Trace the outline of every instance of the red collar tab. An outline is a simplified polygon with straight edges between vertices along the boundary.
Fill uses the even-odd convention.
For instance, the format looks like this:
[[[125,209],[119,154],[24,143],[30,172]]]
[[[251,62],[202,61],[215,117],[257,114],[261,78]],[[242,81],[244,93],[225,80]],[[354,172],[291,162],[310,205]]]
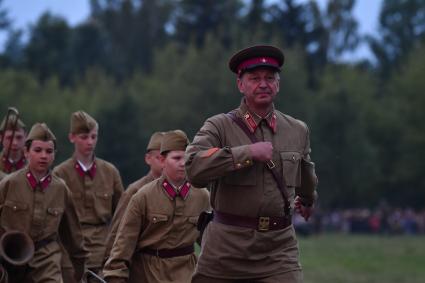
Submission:
[[[88,175],[92,180],[95,177],[96,173],[96,163],[94,162],[89,170],[85,171],[83,169],[80,165],[78,161],[76,161],[75,166],[74,166],[78,174],[82,177],[85,177],[83,176]]]
[[[279,64],[277,60],[275,58],[269,57],[258,57],[254,58],[251,58],[244,61],[237,67],[238,73],[239,74],[244,71],[244,70],[257,65],[269,65],[273,67],[279,68]]]
[[[26,163],[26,160],[24,156],[21,159],[14,163],[10,162],[11,161],[4,156],[3,155],[2,159],[4,170],[4,172],[9,173],[15,170],[16,171],[24,167]]]
[[[162,183],[162,185],[165,191],[170,198],[173,199],[178,195],[184,200],[186,199],[189,193],[191,185],[189,182],[185,182],[181,188],[179,193],[177,193],[172,185],[165,179],[164,179]]]
[[[43,191],[48,187],[52,180],[52,177],[50,173],[40,182],[36,179],[34,175],[29,171],[26,174],[27,179],[30,185],[33,190],[36,190],[37,187],[40,187],[41,191]]]
[[[245,121],[248,126],[249,130],[253,133],[254,133],[257,127],[257,125],[255,121],[249,112],[246,112],[243,117]]]
[[[248,112],[246,112],[243,116],[246,123],[249,129],[253,134],[258,126],[251,114]],[[276,132],[276,115],[277,114],[273,113],[266,119],[268,125],[272,130],[275,135]]]
[[[180,195],[184,201],[187,197],[189,193],[191,185],[189,182],[185,182],[185,184],[181,187],[180,191]]]

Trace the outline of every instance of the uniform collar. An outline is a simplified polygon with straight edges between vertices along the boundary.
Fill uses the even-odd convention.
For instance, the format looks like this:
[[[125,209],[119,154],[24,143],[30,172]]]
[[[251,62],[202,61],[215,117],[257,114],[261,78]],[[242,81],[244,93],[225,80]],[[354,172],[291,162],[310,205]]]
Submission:
[[[188,182],[187,181],[181,186],[179,190],[178,190],[165,178],[163,178],[162,183],[162,187],[164,191],[169,198],[173,200],[176,196],[180,196],[183,200],[185,200],[189,194],[191,186],[192,185]]]
[[[95,177],[96,173],[96,168],[97,168],[95,160],[93,162],[91,167],[86,171],[83,169],[79,161],[75,159],[75,162],[74,167],[78,174],[82,177],[83,177],[86,175],[87,175],[92,179]]]
[[[274,134],[276,134],[277,130],[276,116],[275,112],[274,105],[272,105],[272,109],[266,117],[264,118],[261,117],[255,113],[249,110],[248,106],[246,104],[245,99],[242,99],[242,100],[241,104],[239,108],[239,112],[243,121],[247,125],[249,130],[253,133],[255,132],[259,125],[262,120],[265,120],[267,124]]]
[[[11,173],[12,171],[16,171],[22,168],[26,165],[26,160],[24,156],[24,155],[17,161],[16,162],[12,162],[4,156],[4,155],[2,152],[1,161],[3,164],[3,171],[7,173]]]
[[[32,173],[29,169],[26,174],[26,177],[32,189],[34,190],[38,187],[43,191],[48,187],[52,180],[51,172],[49,171],[47,175],[42,178],[41,180],[37,180],[37,179]]]

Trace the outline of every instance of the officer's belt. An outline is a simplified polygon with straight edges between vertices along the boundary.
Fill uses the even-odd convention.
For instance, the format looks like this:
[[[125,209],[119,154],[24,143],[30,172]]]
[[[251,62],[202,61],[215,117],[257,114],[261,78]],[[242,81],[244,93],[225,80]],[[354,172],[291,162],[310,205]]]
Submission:
[[[280,230],[285,228],[291,225],[292,223],[290,216],[286,217],[285,216],[279,217],[273,216],[269,217],[265,216],[257,217],[249,217],[220,212],[215,210],[213,214],[213,221],[223,224],[254,229],[259,231]]]
[[[155,249],[145,248],[140,250],[141,253],[159,257],[162,258],[169,258],[187,255],[194,253],[195,249],[194,250],[194,245],[189,245],[191,246],[180,247],[182,248],[168,249]]]
[[[37,250],[47,245],[52,242],[53,242],[57,240],[57,236],[55,235],[50,237],[37,241],[34,242],[34,249]]]

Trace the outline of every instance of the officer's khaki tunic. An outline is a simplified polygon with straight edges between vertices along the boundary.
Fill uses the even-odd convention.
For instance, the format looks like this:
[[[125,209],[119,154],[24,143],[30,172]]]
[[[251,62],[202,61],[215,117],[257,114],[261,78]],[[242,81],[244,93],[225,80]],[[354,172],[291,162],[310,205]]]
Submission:
[[[82,269],[89,252],[84,249],[82,231],[78,221],[74,205],[71,198],[69,190],[63,181],[55,176],[51,175],[43,182],[44,189],[29,172],[26,167],[4,178],[0,184],[0,223],[2,232],[16,230],[27,233],[35,243],[36,248],[33,259],[29,262],[26,277],[22,282],[62,282],[61,267],[61,249],[59,243],[59,239],[73,256],[72,260]],[[9,274],[13,277],[17,275],[21,276],[24,274]],[[37,247],[40,241],[46,243]]]
[[[196,189],[191,187],[185,199],[180,196],[172,197],[163,189],[164,176],[146,185],[132,197],[119,227],[117,236],[109,258],[103,271],[105,278],[112,277],[118,277],[125,283],[128,277],[130,282],[189,282],[195,269],[196,259],[195,254],[186,255],[169,258],[162,258],[140,253],[143,248],[158,249],[175,249],[193,245],[200,234],[196,228],[197,219],[202,211],[209,209],[209,192],[205,189]],[[131,262],[133,252],[137,252],[137,261]],[[131,273],[129,270],[131,264]]]
[[[132,196],[142,187],[155,179],[151,171],[145,176],[129,185],[129,187],[125,190],[120,199],[111,222],[110,229],[106,241],[106,245],[105,258],[108,258],[114,242],[117,232],[118,228],[123,216]]]
[[[89,250],[90,254],[87,264],[88,268],[101,268],[104,259],[105,251],[105,242],[109,227],[109,224],[123,190],[123,186],[119,172],[112,164],[99,158],[94,158],[95,171],[93,177],[88,174],[81,176],[81,169],[77,168],[79,165],[76,159],[73,157],[56,166],[53,172],[64,180],[70,189],[72,197],[76,207],[78,218],[83,230],[85,247]],[[63,265],[66,268],[72,267],[69,261],[65,257]]]
[[[193,142],[186,150],[186,167],[188,178],[195,186],[211,186],[211,199],[213,209],[221,212],[250,217],[271,216],[284,216],[284,202],[276,183],[271,174],[263,163],[253,161],[248,146],[252,142],[233,120],[224,114],[220,114],[208,119],[195,137]],[[262,232],[249,228],[210,222],[203,235],[202,248],[197,268],[198,273],[210,277],[230,279],[241,279],[267,277],[294,270],[300,270],[298,245],[292,225],[282,230]],[[260,122],[260,118],[253,113],[249,112],[244,100],[236,112],[254,132],[259,141],[270,141],[273,145],[273,159],[278,171],[283,173],[286,182],[291,204],[293,206],[295,187],[300,187],[301,177],[300,163],[302,159],[310,161],[309,131],[304,123],[275,110],[267,117],[267,121]],[[313,200],[314,187],[304,195],[304,201],[310,204]]]
[[[13,163],[12,163],[8,160],[7,160],[4,152],[3,150],[0,154],[0,171],[5,173],[8,174],[16,171],[25,167],[27,163],[26,159],[22,153],[22,157],[17,161]]]

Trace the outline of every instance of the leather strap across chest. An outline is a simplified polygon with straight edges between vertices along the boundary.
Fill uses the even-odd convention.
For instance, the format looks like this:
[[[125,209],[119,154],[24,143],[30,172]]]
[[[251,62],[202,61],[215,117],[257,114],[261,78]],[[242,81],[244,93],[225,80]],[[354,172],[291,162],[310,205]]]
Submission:
[[[278,172],[274,163],[272,160],[268,160],[265,164],[267,169],[270,171],[274,179],[275,180],[280,191],[284,202],[284,208],[285,216],[290,216],[290,206],[289,197],[286,190],[286,182],[283,176]],[[256,136],[251,132],[243,121],[236,115],[234,111],[227,113],[226,115],[234,121],[243,131],[248,137],[253,144],[259,142]]]

